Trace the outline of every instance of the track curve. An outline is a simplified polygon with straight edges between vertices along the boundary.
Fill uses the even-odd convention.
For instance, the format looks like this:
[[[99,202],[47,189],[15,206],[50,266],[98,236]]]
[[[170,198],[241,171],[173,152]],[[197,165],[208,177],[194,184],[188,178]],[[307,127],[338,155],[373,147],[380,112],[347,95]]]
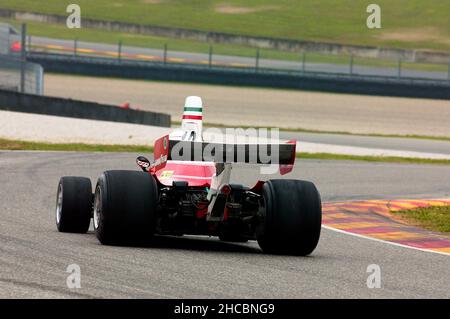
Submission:
[[[230,244],[203,237],[162,238],[153,247],[117,247],[101,246],[93,234],[77,235],[57,233],[54,221],[54,203],[58,178],[63,175],[82,175],[90,177],[94,182],[99,174],[105,169],[134,169],[134,154],[51,152],[0,152],[0,270],[0,297],[61,297],[214,298],[450,298],[450,257],[407,249],[351,236],[323,229],[321,241],[312,256],[305,258],[263,255],[256,244]],[[337,161],[300,160],[290,177],[313,180],[321,192],[324,201],[348,200],[352,199],[444,197],[450,193],[450,167],[434,165],[410,165]],[[233,169],[235,180],[250,184],[261,177],[256,167],[243,166]],[[68,289],[66,285],[66,267],[74,262],[81,267],[81,289]],[[377,264],[381,266],[382,284],[381,289],[368,289],[366,284],[368,264]]]

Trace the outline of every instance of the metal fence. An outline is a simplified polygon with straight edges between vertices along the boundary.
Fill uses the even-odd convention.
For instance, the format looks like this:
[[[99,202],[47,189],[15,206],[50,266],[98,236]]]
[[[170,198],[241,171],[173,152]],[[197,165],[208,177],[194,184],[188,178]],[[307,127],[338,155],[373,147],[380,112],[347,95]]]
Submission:
[[[145,48],[126,46],[124,42],[120,40],[117,44],[95,43],[75,40],[63,40],[38,37],[28,37],[28,51],[47,53],[57,53],[74,56],[95,57],[102,57],[121,62],[126,61],[153,62],[185,64],[196,64],[208,67],[239,67],[245,69],[252,69],[256,71],[273,70],[281,70],[291,72],[308,72],[346,74],[350,76],[382,76],[399,79],[405,78],[429,79],[450,82],[450,63],[424,63],[414,62],[401,58],[393,59],[366,58],[350,55],[334,55],[309,52],[288,53],[270,51],[256,48],[253,55],[247,49],[246,56],[227,55],[215,54],[216,50],[212,45],[202,53],[183,52],[171,49],[167,43],[159,48]]]
[[[8,24],[0,23],[0,89],[3,89],[27,93],[42,95],[43,93],[43,68],[39,65],[32,63],[26,61],[25,42],[26,29],[23,25],[21,32],[20,32]]]
[[[26,93],[42,95],[43,93],[43,68],[37,64],[28,62],[24,62],[20,59],[8,56],[9,55],[0,55],[0,89],[4,89]]]

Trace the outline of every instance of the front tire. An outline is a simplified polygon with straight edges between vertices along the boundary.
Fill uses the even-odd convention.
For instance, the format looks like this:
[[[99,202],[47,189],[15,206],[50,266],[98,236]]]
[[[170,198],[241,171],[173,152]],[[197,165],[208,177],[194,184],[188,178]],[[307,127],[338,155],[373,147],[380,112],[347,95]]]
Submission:
[[[58,187],[56,205],[56,224],[58,231],[62,232],[77,233],[86,233],[89,229],[92,212],[92,188],[90,179],[83,177],[62,177],[59,182]]]
[[[307,181],[293,180],[283,180],[269,180],[264,184],[260,212],[260,221],[258,226],[256,235],[258,243],[263,251],[267,253],[306,256],[313,252],[317,245],[320,237],[322,215],[320,194],[313,183]]]
[[[106,171],[99,179],[95,190],[94,207],[94,227],[96,236],[102,244],[110,245],[133,244],[150,239],[155,232],[156,224],[156,215],[158,196],[158,188],[155,179],[148,173],[136,171],[127,171],[118,170],[114,171]]]

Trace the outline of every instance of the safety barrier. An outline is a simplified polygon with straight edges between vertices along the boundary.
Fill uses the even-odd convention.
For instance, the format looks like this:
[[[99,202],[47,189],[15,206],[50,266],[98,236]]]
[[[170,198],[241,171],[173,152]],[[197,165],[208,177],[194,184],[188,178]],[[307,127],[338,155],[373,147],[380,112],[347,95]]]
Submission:
[[[171,119],[170,115],[162,113],[127,109],[111,105],[106,105],[90,102],[69,99],[27,94],[0,89],[0,109],[3,110],[41,114],[77,118],[139,124],[167,127],[170,127]]]
[[[28,60],[41,64],[47,72],[52,72],[96,76],[172,81],[205,83],[214,84],[237,85],[297,89],[357,94],[440,99],[450,99],[450,81],[401,77],[353,75],[336,73],[291,71],[285,70],[259,69],[236,67],[224,67],[182,63],[171,63],[142,61],[95,57],[45,53],[29,52],[27,56]]]

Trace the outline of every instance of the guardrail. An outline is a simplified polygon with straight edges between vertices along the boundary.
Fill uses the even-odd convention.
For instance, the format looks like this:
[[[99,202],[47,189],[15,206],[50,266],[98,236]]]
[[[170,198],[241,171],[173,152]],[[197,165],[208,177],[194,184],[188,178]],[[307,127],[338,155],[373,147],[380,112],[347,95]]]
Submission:
[[[55,72],[84,75],[156,80],[190,82],[217,84],[256,86],[280,88],[302,89],[307,90],[376,95],[423,98],[450,99],[450,81],[441,80],[407,77],[402,78],[376,75],[371,76],[355,74],[284,70],[263,68],[251,68],[227,66],[212,66],[197,64],[131,60],[110,58],[36,52],[28,52],[27,59],[42,65],[47,72]]]

